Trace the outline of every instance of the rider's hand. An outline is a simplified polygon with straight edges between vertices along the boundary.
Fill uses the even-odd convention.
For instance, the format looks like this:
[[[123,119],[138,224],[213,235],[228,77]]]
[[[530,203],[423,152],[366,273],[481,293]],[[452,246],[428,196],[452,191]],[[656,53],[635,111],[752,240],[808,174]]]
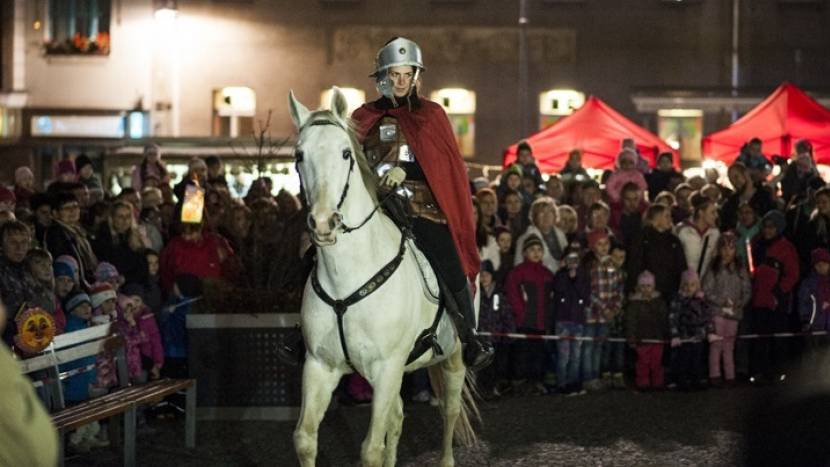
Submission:
[[[383,175],[380,181],[380,185],[383,187],[395,188],[399,186],[406,178],[406,174],[404,170],[400,167],[394,167]]]

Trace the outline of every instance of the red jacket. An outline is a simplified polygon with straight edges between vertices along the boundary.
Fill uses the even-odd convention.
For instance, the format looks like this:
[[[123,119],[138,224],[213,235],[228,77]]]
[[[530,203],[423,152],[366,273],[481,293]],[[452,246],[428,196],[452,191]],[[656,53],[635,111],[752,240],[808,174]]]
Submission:
[[[754,272],[752,288],[752,308],[760,308],[772,309],[785,312],[789,311],[789,295],[798,281],[800,272],[798,254],[791,242],[782,236],[770,244],[762,255],[760,251],[762,240],[757,236],[752,243],[754,267]]]
[[[169,293],[172,289],[176,276],[180,274],[191,274],[201,278],[223,278],[223,260],[220,256],[221,249],[225,261],[233,255],[233,251],[223,237],[205,231],[201,240],[195,243],[186,241],[179,236],[172,238],[162,252],[160,268],[160,285],[165,293]]]
[[[553,303],[552,299],[554,276],[552,272],[540,263],[534,263],[526,260],[515,267],[508,273],[505,285],[505,291],[514,314],[515,323],[517,327],[532,328],[539,330],[546,330],[546,314],[553,312],[552,307]]]
[[[358,123],[358,131],[361,141],[379,118],[387,114],[397,119],[426,177],[428,183],[439,205],[447,218],[447,223],[463,268],[468,278],[472,283],[480,270],[480,258],[476,247],[471,195],[466,169],[451,126],[444,110],[435,103],[420,97],[421,107],[411,112],[406,105],[392,109],[377,109],[373,103],[366,103],[355,111],[351,117]]]

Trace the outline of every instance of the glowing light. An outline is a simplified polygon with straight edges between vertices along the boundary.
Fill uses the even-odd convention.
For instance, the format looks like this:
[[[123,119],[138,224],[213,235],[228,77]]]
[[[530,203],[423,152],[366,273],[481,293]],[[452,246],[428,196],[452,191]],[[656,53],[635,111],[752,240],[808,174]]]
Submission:
[[[573,111],[582,107],[585,102],[585,97],[584,93],[568,89],[555,89],[540,93],[540,99],[539,110],[541,115],[570,115]]]
[[[475,92],[460,88],[444,88],[431,93],[430,99],[440,104],[448,114],[463,114],[465,115],[474,114],[476,109],[476,97]]]

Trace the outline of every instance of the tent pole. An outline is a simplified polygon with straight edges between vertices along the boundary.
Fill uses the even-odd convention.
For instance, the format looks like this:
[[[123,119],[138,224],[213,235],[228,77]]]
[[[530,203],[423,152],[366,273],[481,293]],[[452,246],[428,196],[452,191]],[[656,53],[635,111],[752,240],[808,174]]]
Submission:
[[[740,9],[740,0],[733,0],[732,4],[733,8],[732,25],[732,48],[731,63],[732,67],[731,74],[732,97],[734,98],[738,96],[739,77],[739,31]],[[732,123],[738,119],[737,104],[733,104],[732,117]]]
[[[529,63],[527,37],[527,27],[528,23],[527,12],[527,0],[520,0],[519,25],[519,98],[520,124],[520,138],[524,138],[529,134],[528,119],[529,110],[528,106],[529,102],[529,88],[528,84],[529,68]]]

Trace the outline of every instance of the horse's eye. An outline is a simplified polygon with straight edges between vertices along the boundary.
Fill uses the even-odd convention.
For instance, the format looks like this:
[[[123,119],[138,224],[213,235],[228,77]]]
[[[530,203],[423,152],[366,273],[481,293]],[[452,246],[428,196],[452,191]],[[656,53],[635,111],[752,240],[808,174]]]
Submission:
[[[295,153],[295,159],[297,163],[303,162],[304,152],[300,150],[296,150]]]
[[[343,159],[346,160],[350,159],[352,155],[352,153],[350,149],[344,149],[343,152]]]

